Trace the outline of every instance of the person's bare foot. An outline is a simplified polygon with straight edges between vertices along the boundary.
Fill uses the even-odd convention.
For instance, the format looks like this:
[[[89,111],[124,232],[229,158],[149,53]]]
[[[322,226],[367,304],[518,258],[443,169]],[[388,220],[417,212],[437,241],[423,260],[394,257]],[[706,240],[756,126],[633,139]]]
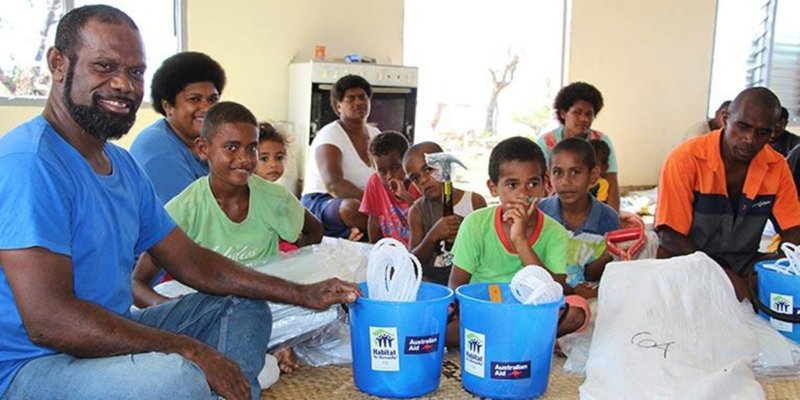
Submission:
[[[557,338],[576,331],[584,324],[584,322],[587,316],[585,311],[581,308],[576,306],[572,306],[567,309],[567,314],[560,323],[557,330]]]
[[[299,364],[297,360],[291,347],[288,347],[277,350],[271,354],[277,359],[279,367],[282,373],[291,373],[299,368]]]

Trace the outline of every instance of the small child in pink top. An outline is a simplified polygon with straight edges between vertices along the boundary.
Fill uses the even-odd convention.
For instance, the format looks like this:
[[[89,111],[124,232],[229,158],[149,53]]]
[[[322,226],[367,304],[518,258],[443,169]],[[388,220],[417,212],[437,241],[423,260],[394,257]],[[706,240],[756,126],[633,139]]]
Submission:
[[[402,163],[403,156],[409,145],[407,139],[400,133],[393,131],[386,131],[374,137],[369,145],[369,150],[378,171],[370,177],[366,186],[359,211],[368,215],[368,237],[371,244],[385,237],[390,237],[398,240],[407,246],[409,237],[408,211],[411,205],[420,195],[416,188],[406,179]]]

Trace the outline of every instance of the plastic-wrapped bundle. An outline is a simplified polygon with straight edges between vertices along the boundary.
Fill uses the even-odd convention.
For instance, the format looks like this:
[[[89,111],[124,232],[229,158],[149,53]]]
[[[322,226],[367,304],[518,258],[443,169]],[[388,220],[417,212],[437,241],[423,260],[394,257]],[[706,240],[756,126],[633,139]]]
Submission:
[[[335,277],[349,281],[363,280],[366,274],[366,255],[372,246],[344,240],[325,238],[321,244],[305,247],[292,252],[278,255],[252,266],[257,271],[298,283],[312,283]],[[309,334],[334,323],[340,323],[337,317],[339,305],[335,305],[326,310],[317,311],[298,306],[268,302],[273,315],[273,326],[269,345],[270,349],[280,346],[288,346],[302,342]],[[177,297],[197,291],[177,281],[169,281],[154,287],[157,292],[168,297]]]

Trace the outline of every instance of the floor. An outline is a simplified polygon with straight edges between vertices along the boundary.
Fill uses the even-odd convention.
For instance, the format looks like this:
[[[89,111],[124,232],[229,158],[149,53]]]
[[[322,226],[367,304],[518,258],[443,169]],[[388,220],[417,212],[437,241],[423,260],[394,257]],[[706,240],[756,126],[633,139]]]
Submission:
[[[271,388],[262,392],[261,399],[305,399],[356,400],[377,398],[359,391],[355,386],[352,379],[352,371],[350,365],[313,368],[305,366],[291,375],[285,375]],[[422,398],[427,399],[455,400],[477,398],[464,390],[461,383],[458,353],[445,354],[439,387],[436,391]],[[553,357],[550,379],[547,392],[540,399],[544,400],[559,399],[578,399],[578,386],[583,382],[584,377],[563,372],[564,358]],[[768,399],[773,400],[781,400],[800,399],[800,376],[793,379],[780,379],[760,380]]]

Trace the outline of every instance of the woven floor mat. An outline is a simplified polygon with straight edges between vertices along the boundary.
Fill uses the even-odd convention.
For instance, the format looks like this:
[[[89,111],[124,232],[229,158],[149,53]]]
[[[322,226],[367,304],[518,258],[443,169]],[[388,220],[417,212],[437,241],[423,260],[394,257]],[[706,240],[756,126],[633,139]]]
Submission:
[[[352,379],[352,370],[350,365],[313,368],[304,366],[290,375],[283,375],[273,387],[262,392],[261,400],[274,399],[308,399],[355,400],[376,398],[359,391],[355,386]],[[461,383],[458,353],[450,353],[444,356],[442,375],[439,387],[436,391],[423,398],[428,399],[456,400],[476,398],[464,390]],[[564,359],[554,356],[547,393],[539,399],[578,399],[578,388],[583,381],[583,377],[569,374],[563,372]],[[769,400],[791,400],[800,399],[800,380],[760,380]]]

